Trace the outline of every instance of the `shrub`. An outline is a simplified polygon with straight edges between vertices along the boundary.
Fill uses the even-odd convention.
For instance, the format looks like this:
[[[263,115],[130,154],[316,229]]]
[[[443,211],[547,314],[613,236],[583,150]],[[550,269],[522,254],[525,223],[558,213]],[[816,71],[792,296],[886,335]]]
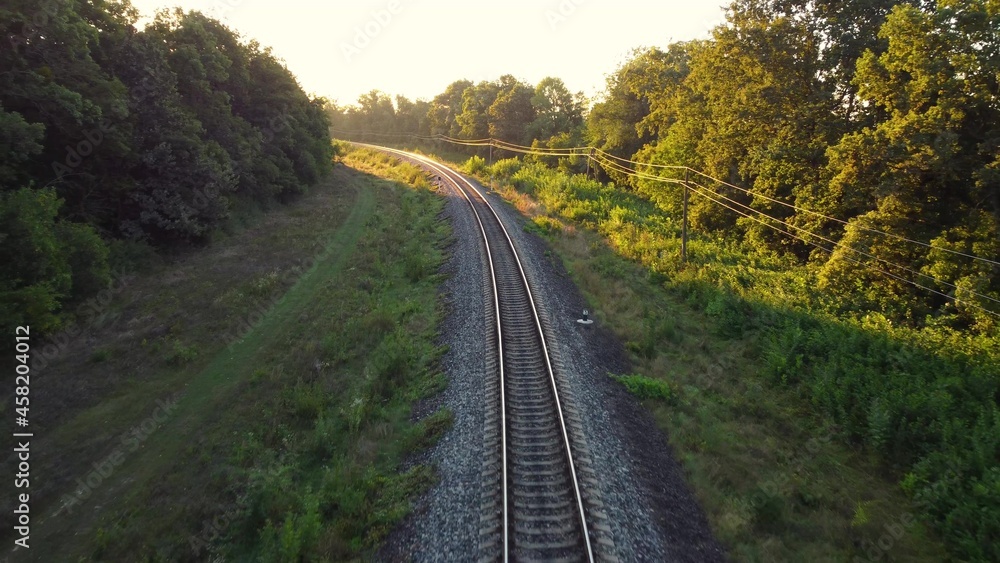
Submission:
[[[521,169],[522,163],[520,159],[514,158],[500,160],[494,163],[490,169],[490,172],[495,176],[503,178],[510,178]]]
[[[187,364],[194,360],[198,355],[196,345],[186,345],[179,340],[174,340],[170,348],[167,353],[166,358],[167,363],[174,366],[182,366]]]
[[[397,329],[385,337],[372,352],[365,370],[366,374],[366,382],[371,392],[371,396],[383,400],[391,398],[395,391],[401,387],[419,364],[419,352],[409,336],[404,331]]]
[[[665,381],[657,380],[641,375],[621,375],[612,377],[617,381],[625,386],[628,391],[637,397],[642,400],[650,399],[663,401],[671,404],[675,402],[676,398],[676,393],[672,387]]]
[[[109,249],[92,228],[87,225],[60,221],[56,226],[56,235],[64,246],[66,259],[71,272],[71,289],[68,302],[80,302],[108,287],[111,282],[109,262]]]
[[[720,291],[711,299],[705,309],[706,314],[717,321],[716,331],[721,337],[734,338],[741,336],[747,328],[749,317],[749,307],[729,291]]]
[[[3,315],[4,328],[7,333],[12,332],[8,328],[30,319],[32,326],[41,331],[56,328],[60,321],[57,315],[61,302],[71,286],[71,271],[54,230],[56,217],[60,203],[53,190],[37,190],[23,188],[0,197],[0,259],[4,266],[0,279],[0,311]]]
[[[63,321],[60,313],[67,302],[79,302],[107,286],[110,281],[107,248],[90,226],[56,220],[62,202],[51,188],[40,189],[23,188],[0,195],[0,261],[5,266],[0,273],[0,327],[10,333],[13,326],[29,323],[40,334],[56,330]]]
[[[486,169],[486,161],[481,157],[477,155],[470,158],[463,166],[463,170],[468,174],[478,174]]]

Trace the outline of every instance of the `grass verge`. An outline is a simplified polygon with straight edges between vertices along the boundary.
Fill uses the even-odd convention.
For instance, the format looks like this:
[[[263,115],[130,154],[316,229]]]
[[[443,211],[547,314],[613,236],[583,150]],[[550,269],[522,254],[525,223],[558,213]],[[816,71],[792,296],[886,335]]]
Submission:
[[[31,554],[40,560],[101,560],[198,561],[210,559],[280,561],[307,559],[348,560],[369,556],[393,524],[408,512],[411,498],[437,479],[431,467],[417,466],[401,470],[404,457],[433,443],[450,424],[450,413],[443,410],[417,422],[411,420],[411,403],[441,390],[445,381],[435,367],[441,352],[434,344],[440,312],[437,307],[438,270],[450,228],[438,217],[444,203],[421,175],[409,174],[407,184],[340,167],[328,183],[294,206],[265,216],[261,225],[220,242],[187,260],[135,278],[98,332],[109,342],[94,349],[82,348],[51,368],[99,370],[140,364],[142,377],[121,377],[106,395],[83,405],[51,432],[52,450],[62,452],[64,480],[48,497],[47,516],[36,527]],[[398,175],[397,167],[387,163],[379,169],[385,175]],[[365,158],[347,154],[349,164]]]

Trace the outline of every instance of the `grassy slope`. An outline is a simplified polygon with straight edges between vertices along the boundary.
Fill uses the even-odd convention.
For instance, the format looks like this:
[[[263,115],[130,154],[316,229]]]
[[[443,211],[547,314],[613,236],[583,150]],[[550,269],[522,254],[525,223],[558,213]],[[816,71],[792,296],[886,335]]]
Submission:
[[[122,460],[71,512],[54,515],[62,499],[51,498],[33,532],[32,555],[41,560],[107,559],[202,560],[212,552],[231,558],[290,559],[302,555],[341,559],[356,557],[372,548],[394,521],[408,511],[408,497],[434,480],[433,471],[421,465],[399,474],[399,463],[408,452],[427,446],[451,422],[448,412],[440,412],[415,425],[409,420],[411,402],[440,388],[444,380],[432,369],[440,351],[435,348],[437,274],[448,227],[436,218],[442,203],[416,171],[405,171],[411,187],[340,168],[331,180],[291,208],[273,213],[260,228],[230,238],[189,259],[137,279],[124,293],[108,328],[97,327],[111,344],[64,362],[92,372],[98,363],[108,372],[140,364],[142,378],[124,378],[105,399],[83,409],[49,432],[55,451],[64,452],[61,470],[71,476],[86,476],[91,464],[120,452]],[[177,407],[164,420],[149,422],[157,401],[177,397]],[[147,420],[138,448],[127,447],[119,436]],[[173,325],[166,329],[134,330],[149,318]],[[241,276],[226,264],[248,264]],[[268,264],[264,272],[248,266],[260,261]]]
[[[947,558],[942,542],[914,517],[921,511],[899,488],[900,475],[864,449],[845,446],[841,430],[830,423],[799,389],[774,385],[761,351],[771,345],[767,333],[748,325],[734,326],[729,310],[738,303],[712,285],[696,282],[701,272],[682,273],[670,281],[649,264],[672,259],[656,249],[656,240],[626,224],[639,219],[624,212],[617,242],[583,226],[595,218],[579,209],[594,203],[548,194],[549,207],[530,190],[505,183],[494,186],[503,196],[534,221],[528,226],[547,238],[581,288],[601,322],[607,323],[629,347],[639,377],[622,382],[659,397],[644,401],[672,442],[719,538],[726,544],[733,558],[740,561],[941,561]],[[694,240],[695,252],[712,253],[708,246]],[[775,309],[778,317],[789,313]]]
[[[593,234],[569,229],[548,237],[600,316],[630,345],[637,373],[669,385],[672,401],[644,401],[668,435],[687,471],[691,483],[707,511],[715,532],[738,561],[844,561],[856,556],[868,561],[867,550],[916,509],[898,488],[894,475],[886,474],[875,459],[839,444],[835,428],[827,427],[809,404],[794,393],[776,389],[760,377],[757,335],[721,336],[717,320],[687,302],[659,290],[643,269],[616,256],[603,240]],[[920,526],[906,526],[904,537],[886,540],[892,560],[942,561],[943,547]]]

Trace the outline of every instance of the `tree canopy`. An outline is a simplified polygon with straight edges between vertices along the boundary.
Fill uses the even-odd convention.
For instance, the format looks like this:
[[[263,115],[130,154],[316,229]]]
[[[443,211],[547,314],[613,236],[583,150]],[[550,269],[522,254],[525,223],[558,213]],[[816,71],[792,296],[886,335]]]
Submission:
[[[41,331],[54,329],[71,316],[71,306],[109,283],[108,244],[118,239],[160,246],[197,243],[224,224],[235,201],[242,199],[256,206],[291,198],[327,172],[332,154],[324,100],[307,97],[293,76],[265,47],[242,41],[234,31],[198,12],[162,11],[143,31],[135,28],[138,14],[127,0],[70,0],[40,4],[23,0],[11,0],[0,7],[0,32],[11,46],[0,51],[0,215],[6,267],[0,277],[0,298],[4,326],[33,318]]]

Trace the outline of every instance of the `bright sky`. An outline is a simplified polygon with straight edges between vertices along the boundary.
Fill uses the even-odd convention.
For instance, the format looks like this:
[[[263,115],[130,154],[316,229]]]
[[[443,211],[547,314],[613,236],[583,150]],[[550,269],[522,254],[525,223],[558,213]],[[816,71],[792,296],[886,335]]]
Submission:
[[[144,16],[150,16],[159,8],[176,6],[199,10],[226,23],[246,38],[254,38],[282,58],[307,92],[352,105],[361,94],[376,88],[392,95],[401,94],[413,99],[430,99],[455,80],[464,78],[478,82],[509,74],[533,84],[546,76],[561,77],[571,91],[595,96],[604,90],[606,75],[614,71],[637,46],[665,46],[674,41],[709,37],[709,31],[724,20],[723,0],[511,0],[487,3],[425,0],[369,0],[349,1],[325,0],[131,0]]]

